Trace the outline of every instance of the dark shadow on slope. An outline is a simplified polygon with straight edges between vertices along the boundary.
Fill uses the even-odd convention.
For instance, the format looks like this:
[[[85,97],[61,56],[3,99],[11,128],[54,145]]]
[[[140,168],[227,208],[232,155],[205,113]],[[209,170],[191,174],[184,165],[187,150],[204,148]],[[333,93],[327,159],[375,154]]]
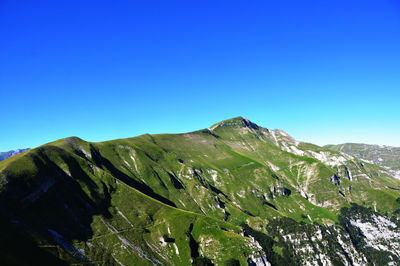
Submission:
[[[249,211],[245,210],[241,210],[246,214],[250,216],[255,217],[256,217],[254,214]]]
[[[217,139],[218,139],[221,137],[217,135],[211,131],[207,129],[205,129],[201,131],[201,133],[213,136],[214,137]]]
[[[158,160],[154,158],[146,152],[144,151],[143,150],[144,155],[151,160],[155,162],[158,162]]]
[[[162,149],[165,153],[169,153],[169,151],[156,142],[156,141],[152,135],[148,134],[147,134],[149,137],[152,143],[156,145]]]
[[[191,223],[187,232],[186,233],[187,237],[188,235],[190,248],[191,257],[193,260],[193,261],[192,265],[196,265],[200,266],[201,265],[205,265],[209,266],[210,265],[214,265],[211,261],[210,259],[200,256],[198,249],[199,249],[199,245],[194,238],[192,234],[192,232],[194,225],[195,224]]]
[[[137,181],[133,179],[121,171],[116,168],[108,159],[104,158],[96,148],[92,145],[90,145],[90,149],[92,158],[97,166],[101,167],[103,166],[110,172],[112,176],[143,193],[159,201],[171,206],[176,207],[174,203],[168,199],[154,192],[150,187],[143,183]]]
[[[154,175],[155,176],[156,176],[158,180],[160,185],[165,189],[168,190],[168,189],[163,181],[157,172],[158,171],[153,170],[155,169],[150,166],[152,170],[152,172]]]
[[[39,152],[39,157],[35,158],[34,161],[40,171],[37,176],[47,176],[58,175],[59,179],[53,186],[36,201],[31,204],[33,208],[40,211],[42,217],[36,221],[39,224],[44,225],[59,233],[68,239],[86,240],[92,236],[90,225],[92,222],[92,216],[101,214],[106,217],[112,217],[108,210],[111,205],[111,196],[112,188],[108,188],[103,182],[102,187],[98,187],[93,181],[85,172],[74,157],[62,151],[58,151],[59,155],[67,165],[71,176],[66,175],[44,152]],[[89,192],[89,196],[84,192],[82,182]],[[38,212],[32,213],[32,219],[38,216]],[[49,213],[54,214],[49,217]]]
[[[193,173],[197,178],[200,183],[203,187],[207,188],[207,187],[203,178],[197,171],[197,169],[193,168],[192,167]],[[201,168],[200,171],[202,171]]]
[[[232,215],[228,212],[226,210],[225,212],[224,221],[228,221],[230,216]]]
[[[265,201],[262,203],[276,210],[278,210],[278,209],[274,204],[267,202],[269,201]]]
[[[189,237],[189,241],[191,256],[193,258],[195,258],[199,256],[199,254],[198,250],[199,246],[198,244],[193,237],[191,233],[192,233],[193,227],[194,226],[193,223],[191,223],[187,232],[186,231],[186,235]]]
[[[241,265],[239,261],[235,259],[229,259],[229,260],[225,262],[225,266],[239,266]]]
[[[196,176],[198,180],[203,187],[207,189],[209,189],[213,192],[218,195],[219,194],[223,195],[228,201],[231,201],[228,195],[227,195],[223,192],[217,188],[212,185],[206,180],[197,172],[197,169],[193,168],[192,168],[194,176]],[[200,173],[202,173],[202,171],[203,170],[199,169]]]
[[[172,184],[173,184],[176,189],[184,189],[184,187],[180,180],[177,177],[173,175],[169,172],[167,172],[168,175]]]
[[[24,230],[23,226],[19,225],[16,221],[12,222],[7,218],[0,214],[0,264],[3,265],[13,266],[30,265],[34,266],[51,265],[70,265],[57,257],[58,255],[47,251],[39,247],[34,239]]]
[[[225,204],[217,195],[216,199],[219,206],[219,207],[224,209],[225,208]]]
[[[92,237],[93,233],[90,226],[94,215],[102,215],[110,218],[108,211],[111,199],[110,191],[104,183],[100,189],[82,169],[74,157],[59,147],[47,146],[37,150],[37,152],[28,155],[36,167],[37,172],[7,173],[8,179],[12,180],[5,191],[1,194],[0,210],[6,220],[15,222],[18,226],[18,231],[11,234],[17,238],[23,235],[27,240],[27,246],[21,245],[20,254],[30,254],[31,248],[24,250],[30,246],[28,235],[34,234],[33,239],[47,240],[43,243],[61,246],[71,253],[64,252],[63,258],[72,263],[76,263],[86,259],[82,255],[74,256],[76,249],[72,244],[72,240],[85,241]],[[67,165],[71,175],[68,175],[49,158],[61,160]],[[32,259],[32,264],[38,263],[43,259],[38,250],[37,256]],[[59,248],[47,248],[55,251],[55,257],[59,256]],[[84,185],[89,191],[89,195],[83,191]]]
[[[242,120],[242,124],[243,126],[251,128],[257,130],[259,129],[259,126],[256,124],[250,121],[246,118],[243,118]]]
[[[230,201],[229,196],[222,192],[222,191],[215,187],[210,184],[208,184],[209,187],[214,193],[223,195],[226,199]]]

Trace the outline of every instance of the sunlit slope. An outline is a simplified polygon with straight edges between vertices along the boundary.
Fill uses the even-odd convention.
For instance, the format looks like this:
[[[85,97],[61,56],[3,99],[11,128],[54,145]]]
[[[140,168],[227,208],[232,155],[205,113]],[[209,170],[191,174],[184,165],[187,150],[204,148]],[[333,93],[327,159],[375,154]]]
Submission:
[[[400,147],[395,147],[378,145],[374,145],[353,143],[344,143],[346,144],[330,145],[326,145],[327,149],[328,148],[346,153],[361,159],[383,167],[388,173],[400,179]]]
[[[380,167],[360,161],[354,157],[314,145],[298,142],[282,131],[263,128],[241,117],[220,122],[207,129],[184,134],[143,135],[133,138],[96,143],[90,143],[75,137],[59,140],[11,158],[0,163],[0,186],[1,212],[4,228],[12,228],[2,233],[2,243],[12,242],[4,248],[14,254],[18,254],[19,242],[26,242],[49,255],[49,260],[56,259],[69,262],[76,262],[88,260],[131,265],[138,261],[149,264],[171,264],[184,265],[196,260],[223,264],[228,261],[246,262],[260,260],[268,250],[261,251],[260,246],[244,235],[240,226],[246,224],[268,234],[267,224],[274,218],[288,217],[298,222],[317,223],[322,225],[339,223],[338,215],[341,209],[355,203],[372,209],[383,214],[392,214],[399,208],[395,203],[400,194],[400,183]],[[281,256],[278,245],[270,257]],[[23,260],[28,258],[9,255],[9,260]],[[16,238],[16,232],[23,232]]]
[[[240,228],[224,222],[191,212],[171,207],[174,203],[159,195],[146,185],[129,177],[121,171],[113,168],[108,160],[101,157],[94,147],[76,138],[59,141],[40,147],[9,163],[2,172],[1,203],[2,226],[1,243],[8,243],[4,246],[2,259],[8,263],[23,264],[38,261],[42,261],[45,257],[37,257],[40,251],[45,251],[64,261],[75,263],[88,260],[103,262],[107,265],[121,263],[125,265],[145,264],[169,264],[188,265],[191,261],[212,259],[216,262],[224,262],[232,259],[244,262],[251,256],[262,257],[263,253],[250,238],[242,236]],[[32,243],[28,248],[35,247],[37,254],[20,257],[22,243]],[[99,156],[92,160],[82,159],[84,147],[92,149],[92,154],[87,156]],[[197,251],[202,246],[202,255]],[[49,262],[55,259],[48,255]]]

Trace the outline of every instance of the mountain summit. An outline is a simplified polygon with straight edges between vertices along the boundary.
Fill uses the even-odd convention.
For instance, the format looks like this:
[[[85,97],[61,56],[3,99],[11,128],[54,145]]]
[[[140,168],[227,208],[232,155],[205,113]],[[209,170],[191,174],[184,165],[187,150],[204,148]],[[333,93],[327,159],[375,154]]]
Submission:
[[[240,116],[230,119],[224,120],[216,124],[214,124],[211,128],[210,126],[210,130],[214,130],[215,128],[223,126],[246,127],[254,129],[259,129],[259,126],[256,124],[251,122],[248,118],[244,118]]]
[[[220,122],[207,129],[181,134],[142,135],[137,137],[94,143],[77,138],[62,139],[28,151],[0,163],[0,244],[0,256],[5,264],[82,264],[95,262],[110,265],[189,265],[194,264],[213,265],[281,265],[314,263],[319,264],[385,264],[400,263],[400,192],[400,183],[386,169],[341,152],[297,141],[281,130],[272,130],[259,126],[245,118],[237,117]]]

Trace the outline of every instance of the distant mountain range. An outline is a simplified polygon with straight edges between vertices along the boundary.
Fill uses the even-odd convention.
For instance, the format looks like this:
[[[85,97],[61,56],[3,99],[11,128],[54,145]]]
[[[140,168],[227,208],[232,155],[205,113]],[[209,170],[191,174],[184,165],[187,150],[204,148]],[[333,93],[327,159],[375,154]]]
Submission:
[[[0,161],[4,160],[18,154],[23,152],[27,150],[29,150],[29,148],[25,149],[21,149],[13,150],[6,152],[0,152]]]
[[[197,131],[181,134],[147,134],[135,137],[95,143],[72,137],[55,141],[0,162],[0,264],[5,265],[224,265],[400,265],[400,183],[388,169],[337,150],[297,141],[282,130],[264,128],[242,117],[235,117]]]
[[[363,160],[380,166],[391,172],[392,175],[400,179],[400,147],[395,147],[380,145],[359,144],[355,143],[344,143],[346,144],[332,145],[327,145],[324,147],[342,152],[349,154]]]

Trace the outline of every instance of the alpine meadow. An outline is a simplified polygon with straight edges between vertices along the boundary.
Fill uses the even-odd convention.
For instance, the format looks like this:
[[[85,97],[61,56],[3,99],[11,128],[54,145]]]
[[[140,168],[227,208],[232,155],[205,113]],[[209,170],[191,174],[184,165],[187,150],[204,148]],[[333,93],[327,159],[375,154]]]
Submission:
[[[216,1],[158,0],[79,0],[58,1],[0,0],[0,100],[1,104],[0,133],[0,266],[286,266],[400,266],[400,0],[306,0],[266,1],[220,0]]]
[[[394,178],[388,170],[342,152],[295,140],[282,130],[269,130],[253,123],[246,118],[238,117],[220,122],[206,129],[183,134],[147,134],[132,138],[93,143],[74,137],[59,140],[24,152],[0,163],[2,232],[1,237],[1,259],[9,265],[36,264],[175,265],[250,265],[329,264],[342,265],[365,264],[387,265],[400,262],[400,181]]]

